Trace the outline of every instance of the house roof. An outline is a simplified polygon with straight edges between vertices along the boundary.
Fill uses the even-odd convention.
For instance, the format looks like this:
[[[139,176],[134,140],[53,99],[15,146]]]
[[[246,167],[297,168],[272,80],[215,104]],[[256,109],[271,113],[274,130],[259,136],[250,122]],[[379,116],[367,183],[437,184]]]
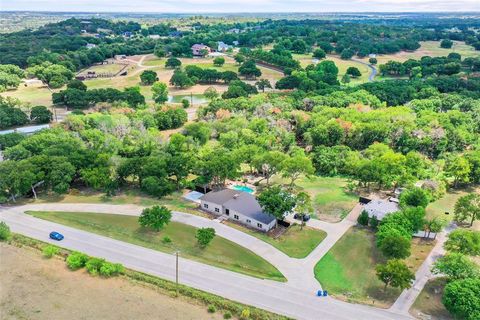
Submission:
[[[200,200],[215,203],[223,206],[227,209],[237,212],[262,223],[269,224],[276,219],[274,216],[264,213],[260,205],[254,196],[249,193],[236,190],[226,189],[219,191],[212,191],[201,197]]]
[[[387,200],[380,199],[376,199],[371,201],[367,204],[364,205],[364,209],[368,214],[370,218],[374,216],[379,220],[381,220],[387,215],[391,213],[396,212],[400,210],[398,203]]]

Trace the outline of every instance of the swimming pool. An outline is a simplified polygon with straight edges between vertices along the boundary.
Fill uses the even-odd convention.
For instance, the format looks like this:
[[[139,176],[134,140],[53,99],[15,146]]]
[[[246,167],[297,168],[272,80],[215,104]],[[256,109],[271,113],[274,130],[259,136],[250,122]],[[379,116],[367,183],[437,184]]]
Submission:
[[[234,185],[233,188],[235,190],[243,191],[244,192],[253,193],[254,191],[253,189],[246,186],[240,185]]]

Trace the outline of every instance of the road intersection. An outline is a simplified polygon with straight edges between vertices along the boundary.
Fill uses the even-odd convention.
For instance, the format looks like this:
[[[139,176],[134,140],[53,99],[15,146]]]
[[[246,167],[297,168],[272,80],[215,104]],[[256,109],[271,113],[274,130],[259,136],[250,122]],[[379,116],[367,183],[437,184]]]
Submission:
[[[315,293],[320,287],[313,274],[314,265],[354,223],[353,218],[349,217],[340,223],[334,224],[313,220],[309,224],[328,233],[327,237],[310,255],[303,259],[291,258],[269,244],[236,229],[207,218],[179,212],[174,212],[171,220],[199,227],[214,227],[218,235],[242,245],[265,259],[280,270],[287,279],[285,283],[255,278],[186,259],[180,259],[180,282],[189,286],[216,294],[220,296],[298,319],[366,319],[370,320],[397,319],[412,319],[408,313],[394,309],[388,310],[344,302],[328,297],[316,297]],[[47,237],[50,231],[55,230],[67,235],[61,245],[66,248],[83,252],[90,255],[101,257],[113,262],[119,262],[129,268],[171,280],[175,279],[175,259],[173,255],[160,252],[32,217],[23,212],[30,210],[92,212],[116,214],[137,215],[141,214],[142,207],[131,205],[86,204],[45,203],[11,207],[0,207],[0,220],[5,221],[13,231],[47,242],[53,242]],[[357,207],[351,213],[355,215],[361,210]]]

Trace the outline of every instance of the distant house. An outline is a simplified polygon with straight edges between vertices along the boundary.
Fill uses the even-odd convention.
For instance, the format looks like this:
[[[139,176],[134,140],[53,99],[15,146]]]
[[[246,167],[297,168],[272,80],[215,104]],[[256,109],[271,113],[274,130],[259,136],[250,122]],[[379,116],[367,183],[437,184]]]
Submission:
[[[242,31],[240,29],[236,28],[231,28],[233,29],[229,29],[228,32],[231,33],[238,34]]]
[[[394,200],[395,198],[389,199],[378,199],[372,200],[364,205],[363,210],[367,212],[370,219],[374,216],[379,220],[383,220],[383,218],[389,214],[399,211],[400,209],[398,202]]]
[[[228,51],[228,50],[233,48],[232,46],[225,43],[221,41],[219,42],[218,43],[217,51],[220,52],[224,52]]]
[[[132,37],[133,33],[128,31],[124,32],[123,31],[123,36],[127,38]]]
[[[371,58],[376,58],[376,54],[369,54],[368,57]]]
[[[96,47],[96,44],[87,43],[86,46],[87,49],[91,49]]]
[[[148,38],[156,40],[160,39],[162,37],[159,35],[148,35]]]
[[[203,44],[195,44],[191,47],[193,56],[204,56],[203,50],[204,52],[204,49],[207,53],[207,54],[211,52],[211,49],[207,46]]]
[[[87,30],[83,29],[81,31],[82,34],[86,34],[87,32]]]
[[[115,55],[114,58],[116,60],[123,60],[127,58],[128,57],[124,54],[117,54],[119,55]]]
[[[232,42],[234,46],[238,46],[239,45],[239,41],[236,41],[236,40]]]
[[[245,225],[262,231],[267,232],[276,226],[277,221],[275,217],[265,213],[263,211],[255,196],[249,193],[230,189],[224,189],[219,191],[212,191],[199,198],[201,206],[201,209],[219,216],[223,215],[227,216],[228,219],[236,221]]]

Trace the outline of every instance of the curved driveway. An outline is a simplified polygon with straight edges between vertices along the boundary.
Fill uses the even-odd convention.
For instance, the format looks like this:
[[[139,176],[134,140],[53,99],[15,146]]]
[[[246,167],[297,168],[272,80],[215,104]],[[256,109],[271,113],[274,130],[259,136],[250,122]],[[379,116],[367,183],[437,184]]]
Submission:
[[[366,319],[370,320],[409,319],[409,316],[367,306],[347,303],[327,297],[315,297],[315,290],[320,288],[313,276],[313,267],[319,257],[326,253],[339,236],[330,234],[335,230],[331,230],[329,235],[306,259],[292,259],[270,245],[254,237],[210,219],[174,211],[172,220],[199,227],[214,227],[219,235],[246,247],[264,258],[277,267],[289,281],[285,283],[258,279],[186,259],[180,259],[180,282],[186,285],[267,310],[299,319]],[[50,230],[56,230],[67,235],[61,245],[68,249],[81,251],[93,256],[99,256],[113,262],[119,262],[129,268],[171,280],[175,280],[175,256],[164,253],[39,219],[23,213],[28,210],[70,211],[79,212],[95,212],[116,214],[139,215],[143,207],[131,205],[85,204],[57,204],[50,203],[0,208],[0,220],[5,221],[13,231],[47,242],[55,243],[47,237]],[[338,224],[340,232],[351,223],[347,218],[345,225]],[[333,228],[332,224],[322,226]]]

